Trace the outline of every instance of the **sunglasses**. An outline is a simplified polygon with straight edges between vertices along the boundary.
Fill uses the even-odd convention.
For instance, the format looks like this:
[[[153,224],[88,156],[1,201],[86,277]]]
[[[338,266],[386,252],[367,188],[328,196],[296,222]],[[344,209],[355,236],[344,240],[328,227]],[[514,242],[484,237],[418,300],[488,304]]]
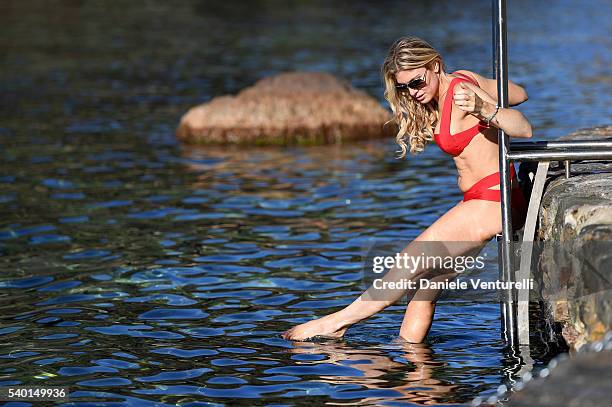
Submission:
[[[425,80],[425,76],[427,71],[425,71],[421,77],[418,77],[413,79],[407,83],[397,83],[395,86],[396,90],[400,91],[404,91],[410,89],[417,90],[421,88],[426,84]]]

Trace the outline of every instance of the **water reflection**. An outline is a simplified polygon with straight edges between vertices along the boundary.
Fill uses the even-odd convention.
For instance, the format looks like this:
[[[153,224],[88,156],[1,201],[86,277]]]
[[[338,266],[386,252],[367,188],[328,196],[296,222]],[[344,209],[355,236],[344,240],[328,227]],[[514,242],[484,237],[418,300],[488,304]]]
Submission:
[[[398,339],[390,343],[394,356],[389,357],[389,346],[384,349],[375,348],[359,349],[342,342],[310,343],[296,342],[295,347],[289,350],[298,365],[332,364],[353,369],[352,374],[336,375],[336,376],[323,373],[319,381],[336,385],[355,384],[374,391],[358,391],[361,398],[357,405],[381,405],[390,395],[394,400],[408,402],[418,405],[438,405],[445,404],[452,400],[456,403],[467,396],[463,401],[469,400],[470,392],[460,391],[460,386],[445,381],[436,377],[444,367],[444,363],[436,360],[432,347],[426,344],[414,344]]]

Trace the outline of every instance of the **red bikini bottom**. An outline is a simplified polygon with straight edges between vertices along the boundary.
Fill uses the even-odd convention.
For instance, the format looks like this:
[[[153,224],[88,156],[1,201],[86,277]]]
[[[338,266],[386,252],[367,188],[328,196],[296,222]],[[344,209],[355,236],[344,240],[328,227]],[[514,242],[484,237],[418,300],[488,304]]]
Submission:
[[[475,199],[492,201],[501,202],[501,193],[499,189],[487,189],[500,184],[500,173],[496,172],[483,178],[470,187],[464,194],[463,202]],[[512,187],[511,198],[511,207],[515,210],[513,220],[513,228],[518,229],[524,225],[527,212],[527,202],[519,186]],[[511,179],[513,182],[516,178],[516,173],[513,165],[510,165]]]

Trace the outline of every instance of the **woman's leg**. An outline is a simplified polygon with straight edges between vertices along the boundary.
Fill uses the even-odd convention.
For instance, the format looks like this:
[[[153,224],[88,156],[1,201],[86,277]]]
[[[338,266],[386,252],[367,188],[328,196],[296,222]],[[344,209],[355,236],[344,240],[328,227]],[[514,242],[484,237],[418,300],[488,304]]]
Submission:
[[[461,202],[448,211],[422,233],[402,251],[401,255],[416,257],[421,256],[423,247],[429,248],[427,255],[459,256],[477,251],[501,230],[501,214],[498,202],[478,200],[471,200],[466,202]],[[294,327],[282,334],[283,339],[300,340],[316,336],[341,337],[348,327],[371,316],[396,302],[407,291],[402,289],[386,290],[382,301],[380,291],[371,286],[351,304],[339,311]],[[416,305],[408,309],[408,323],[413,319],[422,321],[415,324],[415,338],[425,335],[431,323],[434,306],[430,307]],[[421,267],[408,276],[404,270],[393,268],[382,277],[383,282],[399,281],[408,277],[415,279],[427,270]],[[448,244],[448,242],[462,242],[462,244]]]
[[[411,343],[420,343],[426,338],[432,323],[435,311],[436,301],[414,300],[416,301],[409,301],[400,330],[399,336]]]
[[[408,342],[417,343],[421,342],[426,338],[432,323],[435,312],[436,302],[442,290],[434,290],[430,289],[425,292],[417,292],[408,304],[400,330],[400,336]],[[500,212],[499,204],[495,202],[478,200],[472,200],[467,207],[482,212],[487,218],[490,216],[492,220],[491,224],[494,225],[498,218],[494,215]],[[494,235],[501,232],[501,224],[498,230],[486,228],[480,231],[481,244],[474,249],[473,255],[476,255]],[[431,279],[440,281],[449,280],[457,275],[448,275]],[[432,239],[427,230],[418,237],[421,239]],[[498,220],[501,223],[501,213]],[[480,236],[477,235],[470,238],[477,238]],[[461,202],[465,206],[466,202]]]

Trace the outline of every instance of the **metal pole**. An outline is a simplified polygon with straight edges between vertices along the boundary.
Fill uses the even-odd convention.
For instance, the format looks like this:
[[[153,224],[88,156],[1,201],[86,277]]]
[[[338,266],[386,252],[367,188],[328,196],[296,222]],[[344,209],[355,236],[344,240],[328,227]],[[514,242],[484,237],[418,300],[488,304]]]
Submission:
[[[549,151],[556,150],[560,151],[563,149],[582,149],[587,151],[608,150],[612,149],[612,141],[604,140],[573,140],[569,141],[541,141],[519,142],[510,142],[510,151],[515,152],[527,150],[532,150]]]
[[[500,187],[501,197],[502,224],[501,277],[504,282],[514,281],[514,275],[511,241],[513,237],[512,228],[511,205],[511,188],[509,167],[510,163],[507,158],[507,154],[509,147],[509,139],[503,130],[498,129],[499,160],[501,179]],[[496,70],[498,105],[502,108],[508,108],[508,81],[507,40],[506,11],[506,0],[494,0],[496,44]],[[512,288],[507,288],[505,298],[502,303],[503,333],[506,343],[512,346],[518,345],[518,341],[516,321],[515,292]]]
[[[517,152],[510,151],[507,155],[509,160],[520,161],[554,161],[577,160],[608,160],[612,159],[612,149],[596,149],[592,150],[582,149],[567,150],[553,149],[549,149],[545,151],[539,150],[525,150]]]
[[[497,42],[498,44],[497,35],[497,25],[496,0],[492,0],[492,14],[491,18],[492,24],[492,71],[493,77],[496,77],[497,73],[498,58],[497,57]]]

